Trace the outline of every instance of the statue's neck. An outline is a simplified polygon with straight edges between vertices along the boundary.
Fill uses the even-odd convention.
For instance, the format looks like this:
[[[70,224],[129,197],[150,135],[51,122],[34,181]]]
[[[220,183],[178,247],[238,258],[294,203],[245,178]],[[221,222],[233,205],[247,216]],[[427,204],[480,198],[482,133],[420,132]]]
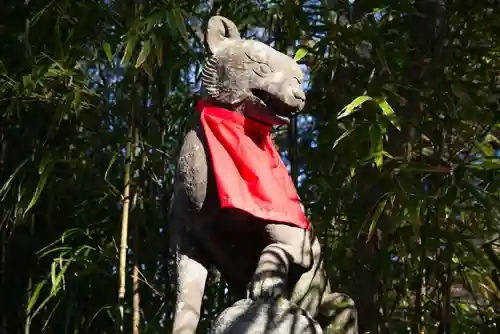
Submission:
[[[245,104],[243,103],[238,104],[240,105],[234,106],[227,103],[221,102],[214,98],[209,95],[206,91],[202,89],[200,92],[200,97],[204,100],[208,102],[209,104],[220,107],[225,109],[230,110],[239,114],[244,115],[244,112]]]
[[[242,102],[237,105],[230,105],[232,104],[222,102],[212,97],[202,88],[199,95],[201,99],[205,100],[208,104],[222,108],[226,109],[249,118],[257,122],[267,126],[270,125],[263,123],[260,121],[252,118],[245,112],[246,108],[254,108],[259,107],[248,101]]]

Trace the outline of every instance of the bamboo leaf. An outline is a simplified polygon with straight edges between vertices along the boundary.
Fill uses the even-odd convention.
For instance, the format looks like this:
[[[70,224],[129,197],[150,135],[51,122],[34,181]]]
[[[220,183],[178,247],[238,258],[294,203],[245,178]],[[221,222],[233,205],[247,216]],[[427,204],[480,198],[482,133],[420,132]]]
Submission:
[[[30,318],[34,318],[40,311],[41,310],[42,310],[53,297],[53,296],[49,294],[40,304],[32,314],[30,317]]]
[[[492,282],[495,286],[496,288],[496,292],[499,293],[500,287],[500,278],[499,271],[493,268],[491,278]]]
[[[57,247],[49,249],[46,247],[41,250],[37,252],[40,256],[42,258],[46,256],[51,253],[55,252],[60,251],[60,253],[64,253],[62,251],[65,253],[70,250],[71,250],[71,247],[67,246],[59,246],[61,247]]]
[[[383,113],[393,125],[395,127],[399,130],[401,130],[400,126],[396,118],[395,112],[385,99],[377,99],[376,101]]]
[[[296,52],[295,57],[294,55],[294,60],[297,61],[298,61],[307,55],[308,51],[306,48],[299,48]]]
[[[161,68],[163,64],[163,60],[164,56],[163,51],[164,51],[163,44],[163,38],[162,40],[161,36],[156,36],[155,39],[154,48],[156,51],[157,64],[159,68]]]
[[[167,19],[167,23],[170,29],[170,34],[174,40],[178,39],[179,35],[187,43],[189,43],[189,38],[188,34],[184,20],[184,11],[174,6],[171,10],[167,11],[166,15]],[[178,45],[181,49],[185,49],[185,44],[183,43],[178,43]]]
[[[30,314],[33,307],[37,301],[41,291],[46,282],[45,279],[37,284],[29,300],[27,307],[27,313]]]
[[[34,194],[32,198],[24,212],[24,215],[36,204],[47,182],[49,176],[52,169],[52,163],[47,167],[45,168],[40,178],[38,183]]]
[[[135,67],[138,68],[146,61],[148,56],[149,56],[151,49],[151,40],[146,40],[144,43],[142,48],[136,61]]]
[[[411,224],[416,238],[420,238],[420,231],[422,223],[421,220],[421,204],[419,200],[413,197],[410,197],[410,199],[407,204],[407,208],[408,218]]]
[[[32,75],[30,74],[26,75],[25,75],[22,77],[23,85],[26,89],[31,90],[35,87],[35,84],[32,78]]]
[[[74,92],[74,98],[72,102],[72,106],[75,108],[78,108],[79,104],[80,106],[81,98],[81,92],[82,91],[78,90]]]
[[[64,277],[65,274],[69,266],[73,260],[73,258],[69,259],[71,260],[66,260],[65,264],[61,266],[61,269],[53,281],[53,282],[50,293],[52,297],[56,295],[58,291],[62,289],[62,284]],[[61,262],[64,260],[61,258],[57,259]]]
[[[500,169],[500,159],[498,158],[492,158],[490,159],[486,158],[482,161],[481,166],[484,169],[496,170]]]
[[[71,248],[67,246],[62,246],[58,248],[51,248],[55,245],[59,243],[64,243],[65,239],[75,234],[76,233],[80,233],[84,235],[86,235],[86,234],[82,229],[78,228],[71,228],[66,230],[65,230],[61,237],[50,244],[44,247],[37,252],[40,256],[41,257],[43,257],[52,252],[58,250],[66,248],[69,249]]]
[[[167,23],[170,29],[170,33],[173,39],[176,39],[178,36],[178,29],[176,29],[175,24],[176,20],[175,16],[175,12],[172,10],[166,11]]]
[[[55,261],[54,260],[51,264],[51,275],[50,275],[52,287],[53,286],[55,285],[56,271],[56,267],[57,265]]]
[[[384,198],[378,203],[376,208],[372,216],[371,224],[370,224],[367,241],[369,241],[373,235],[376,229],[377,223],[381,215],[387,204],[388,199]]]
[[[104,175],[104,179],[107,180],[108,178],[108,174],[113,165],[117,158],[117,153],[115,152],[112,157],[109,163],[108,164],[107,168]]]
[[[490,157],[495,156],[495,150],[494,150],[492,145],[488,142],[482,142],[484,143],[476,142],[477,147],[478,147],[485,157]]]
[[[108,174],[117,158],[117,153],[115,152],[112,158],[109,163],[105,173],[104,178],[105,182],[109,185],[112,191],[115,195],[121,196],[120,193],[120,192],[108,179]]]
[[[379,170],[381,169],[383,161],[383,135],[379,124],[373,124],[369,126],[371,127],[370,128],[371,152],[372,156],[373,154],[375,164]]]
[[[500,140],[492,134],[490,133],[488,134],[487,134],[484,140],[484,142],[489,142],[487,143],[494,142],[498,144],[500,144]]]
[[[187,44],[188,42],[189,44],[189,38],[188,33],[186,28],[184,11],[180,8],[174,7],[172,11],[173,13],[174,23],[181,36]],[[184,47],[184,45],[181,46]]]
[[[40,163],[38,171],[39,175],[43,174],[43,173],[47,167],[50,161],[50,157],[49,153],[46,152],[43,156]]]
[[[32,160],[33,155],[30,155],[24,159],[16,168],[13,173],[9,176],[8,180],[5,182],[0,190],[0,196],[2,196],[1,200],[3,201],[4,200],[7,193],[11,186],[11,185],[17,174],[26,164],[31,158]]]
[[[337,115],[337,119],[340,119],[347,116],[351,114],[355,111],[356,108],[360,107],[363,103],[367,101],[372,100],[372,98],[368,96],[360,96],[356,98],[352,101],[352,102],[343,108],[341,112]]]
[[[489,277],[485,277],[483,278],[486,284],[496,294],[499,292],[498,289],[497,285],[493,279]],[[493,273],[494,273],[497,271],[495,270],[493,270]],[[493,276],[494,275],[492,273],[492,278]]]
[[[121,62],[122,66],[123,65],[129,62],[132,56],[136,44],[138,40],[138,37],[134,35],[127,40],[125,49]]]
[[[355,129],[356,128],[352,128],[345,131],[340,137],[336,139],[332,147],[332,150],[336,147],[341,140],[349,136]]]
[[[112,63],[113,65],[113,55],[112,53],[110,44],[108,42],[104,41],[103,44],[103,48],[107,58],[111,65]]]
[[[491,243],[489,243],[484,245],[483,244],[483,249],[485,252],[488,258],[495,267],[496,269],[500,271],[500,258],[493,249]]]

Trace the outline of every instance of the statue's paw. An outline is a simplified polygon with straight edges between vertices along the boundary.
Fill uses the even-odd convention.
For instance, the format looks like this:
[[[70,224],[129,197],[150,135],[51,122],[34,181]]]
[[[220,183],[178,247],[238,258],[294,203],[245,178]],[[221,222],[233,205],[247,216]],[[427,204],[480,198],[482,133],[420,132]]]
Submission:
[[[283,279],[276,277],[267,277],[252,282],[250,286],[249,293],[249,298],[254,300],[261,299],[275,299],[286,296],[286,284]]]
[[[320,309],[319,321],[325,329],[325,333],[332,334],[358,334],[357,313],[354,301],[346,294],[338,293],[331,293],[325,297]]]
[[[260,334],[264,333],[269,334],[323,334],[321,327],[313,317],[307,312],[285,299],[279,301],[273,300],[261,300],[254,301],[250,299],[245,299],[237,302],[223,311],[219,317],[214,322],[210,334]]]

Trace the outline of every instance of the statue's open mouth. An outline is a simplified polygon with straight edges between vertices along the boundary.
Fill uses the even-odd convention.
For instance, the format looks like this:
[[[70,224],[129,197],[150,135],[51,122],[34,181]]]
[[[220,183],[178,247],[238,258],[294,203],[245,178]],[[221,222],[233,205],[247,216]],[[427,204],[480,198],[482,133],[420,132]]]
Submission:
[[[299,110],[295,107],[290,106],[274,95],[262,90],[256,89],[252,89],[252,94],[256,97],[261,100],[266,107],[268,109],[274,113],[275,117],[283,121],[284,122],[289,123],[291,118],[297,114]]]

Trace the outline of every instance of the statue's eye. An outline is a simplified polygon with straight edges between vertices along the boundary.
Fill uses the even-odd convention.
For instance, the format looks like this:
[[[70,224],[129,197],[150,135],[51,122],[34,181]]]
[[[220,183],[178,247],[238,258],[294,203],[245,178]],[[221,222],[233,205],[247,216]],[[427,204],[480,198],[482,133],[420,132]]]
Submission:
[[[263,74],[267,74],[272,72],[272,70],[268,64],[263,63],[263,64],[260,65],[260,72]]]
[[[263,77],[267,75],[272,72],[274,71],[272,69],[268,64],[264,63],[260,63],[258,66],[254,67],[253,71],[254,71],[255,74],[261,77]]]

